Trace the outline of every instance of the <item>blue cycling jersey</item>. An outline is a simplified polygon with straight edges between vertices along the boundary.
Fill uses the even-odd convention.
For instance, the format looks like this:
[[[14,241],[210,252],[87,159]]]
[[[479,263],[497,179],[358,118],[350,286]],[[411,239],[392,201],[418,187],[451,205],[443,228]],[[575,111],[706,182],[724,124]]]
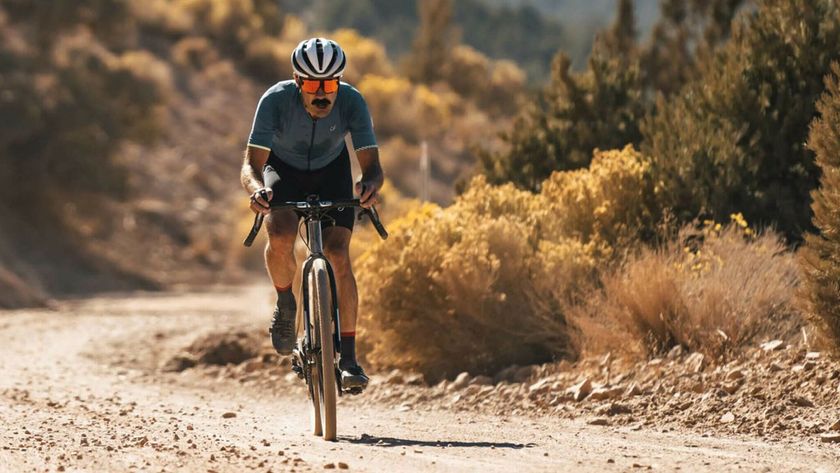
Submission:
[[[316,170],[324,167],[339,156],[345,144],[345,135],[350,132],[355,151],[377,146],[373,129],[373,125],[367,106],[361,93],[349,84],[341,83],[332,109],[328,117],[313,120],[303,106],[299,90],[293,79],[277,83],[267,90],[260,100],[256,110],[248,145],[272,151],[280,160],[299,170]]]

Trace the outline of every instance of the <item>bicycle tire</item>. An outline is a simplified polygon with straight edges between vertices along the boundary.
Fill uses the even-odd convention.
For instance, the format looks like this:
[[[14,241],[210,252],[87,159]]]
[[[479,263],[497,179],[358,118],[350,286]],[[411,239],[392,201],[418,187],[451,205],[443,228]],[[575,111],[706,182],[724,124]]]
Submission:
[[[320,344],[320,356],[316,357],[316,366],[313,373],[315,397],[319,398],[320,404],[313,403],[314,416],[322,421],[324,440],[336,441],[336,413],[337,391],[334,344],[333,324],[331,318],[332,310],[331,292],[326,264],[322,259],[314,260],[309,276],[310,282],[309,301],[310,317]]]

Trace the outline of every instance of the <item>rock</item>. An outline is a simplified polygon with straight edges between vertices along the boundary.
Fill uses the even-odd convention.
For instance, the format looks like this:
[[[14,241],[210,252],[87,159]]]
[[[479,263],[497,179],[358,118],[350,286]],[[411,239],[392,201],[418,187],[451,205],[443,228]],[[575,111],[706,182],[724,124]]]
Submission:
[[[493,379],[488,376],[482,375],[481,375],[474,377],[470,382],[471,385],[484,386],[492,385],[493,383]]]
[[[791,398],[791,403],[798,406],[803,407],[814,407],[814,405],[813,401],[812,401],[806,397],[802,396],[793,396],[795,397]]]
[[[705,390],[705,384],[700,380],[696,381],[690,385],[689,389],[693,392],[698,394],[702,394]]]
[[[425,385],[426,383],[424,375],[420,373],[413,373],[405,376],[405,384],[413,386]]]
[[[623,388],[619,387],[614,387],[610,388],[604,387],[599,388],[595,389],[589,394],[589,398],[593,400],[602,400],[613,399],[620,396],[622,394]]]
[[[631,408],[623,404],[616,403],[612,403],[607,406],[602,407],[596,412],[600,415],[605,415],[610,417],[621,414],[628,414],[632,413]]]
[[[705,367],[705,358],[703,354],[695,352],[689,355],[685,360],[685,365],[689,372],[694,373],[698,373],[703,371]]]
[[[234,418],[238,415],[236,413],[232,412],[225,412],[222,416],[222,418]]]
[[[545,378],[529,386],[528,390],[529,396],[533,396],[545,393],[549,391],[551,386],[549,380]]]
[[[198,362],[195,358],[188,354],[178,354],[165,363],[161,369],[165,372],[181,372],[192,367],[196,366]]]
[[[808,360],[817,360],[820,358],[821,354],[820,352],[810,352],[806,353],[805,358]]]
[[[836,433],[827,433],[819,435],[822,442],[832,443],[836,443],[840,442],[840,434]]]
[[[726,374],[725,379],[729,381],[736,380],[740,380],[740,379],[744,378],[744,373],[739,369],[733,369]]]
[[[720,417],[720,422],[725,423],[730,423],[734,421],[735,417],[733,413],[729,412],[727,412]]]
[[[783,371],[784,369],[781,365],[775,362],[772,362],[769,366],[769,370],[772,372],[776,372]]]
[[[662,364],[663,363],[663,359],[661,358],[655,358],[648,361],[648,366],[658,366]]]
[[[337,466],[333,463],[328,463],[323,466],[324,469],[335,469],[336,467]]]
[[[775,351],[784,348],[785,344],[782,340],[773,340],[761,344],[760,347],[766,352]]]
[[[666,357],[667,359],[672,360],[673,360],[677,359],[682,356],[683,352],[684,351],[682,346],[680,345],[676,345],[669,351]]]
[[[739,388],[741,384],[739,382],[735,381],[735,382],[726,383],[720,388],[725,392],[730,395],[734,394]]]
[[[349,467],[350,466],[346,463],[342,462],[338,462],[338,468],[341,469],[348,469]]]
[[[571,394],[574,400],[579,402],[586,398],[592,391],[592,385],[590,380],[587,378],[568,389],[567,392]]]
[[[633,396],[641,395],[643,392],[639,387],[637,383],[636,384],[635,382],[630,384],[630,385],[625,392],[624,395],[628,397]]]
[[[586,422],[590,425],[606,426],[610,425],[610,423],[608,419],[604,418],[596,418]]]
[[[264,369],[265,365],[262,361],[258,360],[254,360],[246,363],[243,370],[247,373],[252,373],[259,370]]]
[[[393,369],[389,374],[384,381],[385,384],[397,385],[406,383],[401,371],[397,369]]]
[[[815,361],[809,360],[802,365],[804,370],[808,371],[809,370],[813,369],[816,365]]]
[[[461,372],[455,379],[447,388],[448,391],[453,391],[462,389],[468,386],[469,382],[471,378],[468,372]]]

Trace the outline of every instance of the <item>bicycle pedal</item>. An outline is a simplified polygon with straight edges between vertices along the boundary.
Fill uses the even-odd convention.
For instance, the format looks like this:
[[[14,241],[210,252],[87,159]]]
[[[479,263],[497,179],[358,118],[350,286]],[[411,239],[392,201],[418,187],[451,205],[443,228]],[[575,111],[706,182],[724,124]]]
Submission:
[[[298,378],[303,379],[304,379],[305,376],[302,368],[298,363],[297,359],[293,357],[292,361],[291,370],[297,374]]]

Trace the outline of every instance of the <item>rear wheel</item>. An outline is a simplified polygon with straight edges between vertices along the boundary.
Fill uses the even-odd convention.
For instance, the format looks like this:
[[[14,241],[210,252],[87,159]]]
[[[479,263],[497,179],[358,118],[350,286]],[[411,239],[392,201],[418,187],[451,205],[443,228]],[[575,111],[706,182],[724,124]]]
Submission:
[[[313,430],[315,435],[323,435],[325,440],[336,440],[336,411],[337,391],[335,363],[333,323],[331,317],[332,309],[331,292],[325,261],[318,259],[313,262],[312,269],[308,277],[309,289],[309,298],[310,322],[313,326],[312,332],[315,336],[315,341],[320,344],[320,355],[316,356],[315,365],[312,370],[312,382],[310,392],[312,403]]]

